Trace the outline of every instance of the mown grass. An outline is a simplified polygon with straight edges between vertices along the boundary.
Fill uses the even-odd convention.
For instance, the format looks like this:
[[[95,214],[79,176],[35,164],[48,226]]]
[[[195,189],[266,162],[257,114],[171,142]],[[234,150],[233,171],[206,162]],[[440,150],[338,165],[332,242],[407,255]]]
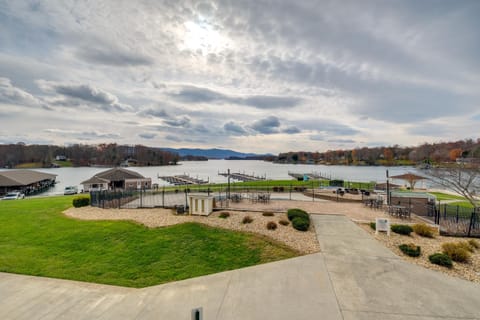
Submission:
[[[169,227],[150,229],[132,222],[120,221],[82,221],[64,217],[61,212],[71,206],[72,197],[51,197],[13,201],[0,201],[0,272],[7,272],[134,287],[142,287],[214,273],[297,256],[297,252],[264,238],[249,234],[208,227],[200,224],[188,223]]]
[[[445,193],[437,192],[429,192],[429,194],[433,195],[436,197],[437,201],[450,200],[466,200],[465,197],[458,195],[453,195]]]

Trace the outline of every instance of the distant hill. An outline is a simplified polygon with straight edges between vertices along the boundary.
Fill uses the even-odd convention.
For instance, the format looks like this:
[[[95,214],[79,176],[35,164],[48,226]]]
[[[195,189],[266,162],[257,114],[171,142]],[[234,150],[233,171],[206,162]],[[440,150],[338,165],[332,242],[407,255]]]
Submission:
[[[162,150],[174,153],[178,153],[180,157],[191,156],[198,156],[205,157],[211,159],[225,159],[229,158],[242,159],[253,157],[261,157],[266,155],[262,155],[251,153],[243,153],[231,150],[225,149],[216,149],[218,148],[210,149],[186,148],[181,148],[177,149],[173,148],[160,148]]]

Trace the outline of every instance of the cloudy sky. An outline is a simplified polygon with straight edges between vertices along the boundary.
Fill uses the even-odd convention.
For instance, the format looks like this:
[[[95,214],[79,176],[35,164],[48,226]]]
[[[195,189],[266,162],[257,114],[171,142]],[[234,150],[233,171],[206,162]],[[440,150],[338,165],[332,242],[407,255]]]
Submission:
[[[50,1],[0,0],[0,143],[40,143],[59,144],[112,142],[164,147],[221,147],[247,152],[279,152],[293,150],[324,151],[329,149],[398,144],[408,146],[428,142],[480,137],[480,1],[421,0],[397,1],[246,0],[216,1],[149,0],[141,1]]]

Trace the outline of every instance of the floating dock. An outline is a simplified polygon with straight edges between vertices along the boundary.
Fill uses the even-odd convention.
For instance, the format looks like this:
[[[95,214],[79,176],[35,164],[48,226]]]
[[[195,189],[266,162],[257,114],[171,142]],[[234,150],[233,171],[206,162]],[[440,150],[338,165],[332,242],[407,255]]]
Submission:
[[[307,177],[309,181],[310,180],[331,180],[331,178],[327,177],[324,175],[320,173],[298,173],[288,172],[288,175],[298,180],[304,180],[304,177]]]
[[[243,173],[223,173],[219,172],[218,175],[224,176],[226,177],[230,176],[230,178],[236,180],[240,181],[245,182],[255,181],[266,180],[266,176],[260,176],[250,175]]]
[[[206,184],[210,182],[203,180],[196,178],[191,177],[187,175],[164,176],[159,176],[158,174],[158,178],[168,182],[168,183],[176,185],[191,185]]]

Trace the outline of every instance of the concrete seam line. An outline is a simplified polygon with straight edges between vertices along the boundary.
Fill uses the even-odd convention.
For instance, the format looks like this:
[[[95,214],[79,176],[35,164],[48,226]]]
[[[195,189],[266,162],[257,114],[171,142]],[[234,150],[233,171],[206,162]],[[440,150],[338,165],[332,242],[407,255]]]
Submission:
[[[223,306],[223,304],[231,283],[233,274],[230,274],[228,282],[223,296],[217,311],[217,313],[215,317],[215,319],[220,319],[218,318],[221,310]]]
[[[451,316],[436,315],[426,314],[403,313],[393,312],[383,312],[375,311],[361,310],[347,309],[343,309],[343,311],[353,312],[364,313],[380,314],[389,315],[395,315],[406,316],[411,317],[409,316],[418,317],[418,316],[425,317],[430,317],[436,319],[453,319],[472,320],[476,320],[479,318],[473,317],[456,317],[452,318]]]
[[[341,309],[339,301],[336,290],[331,277],[330,272],[327,265],[326,261],[327,257],[321,252],[320,253],[323,257],[323,262],[331,287],[332,287],[336,302],[337,302],[338,310],[339,310],[343,320],[345,319],[342,309]]]

